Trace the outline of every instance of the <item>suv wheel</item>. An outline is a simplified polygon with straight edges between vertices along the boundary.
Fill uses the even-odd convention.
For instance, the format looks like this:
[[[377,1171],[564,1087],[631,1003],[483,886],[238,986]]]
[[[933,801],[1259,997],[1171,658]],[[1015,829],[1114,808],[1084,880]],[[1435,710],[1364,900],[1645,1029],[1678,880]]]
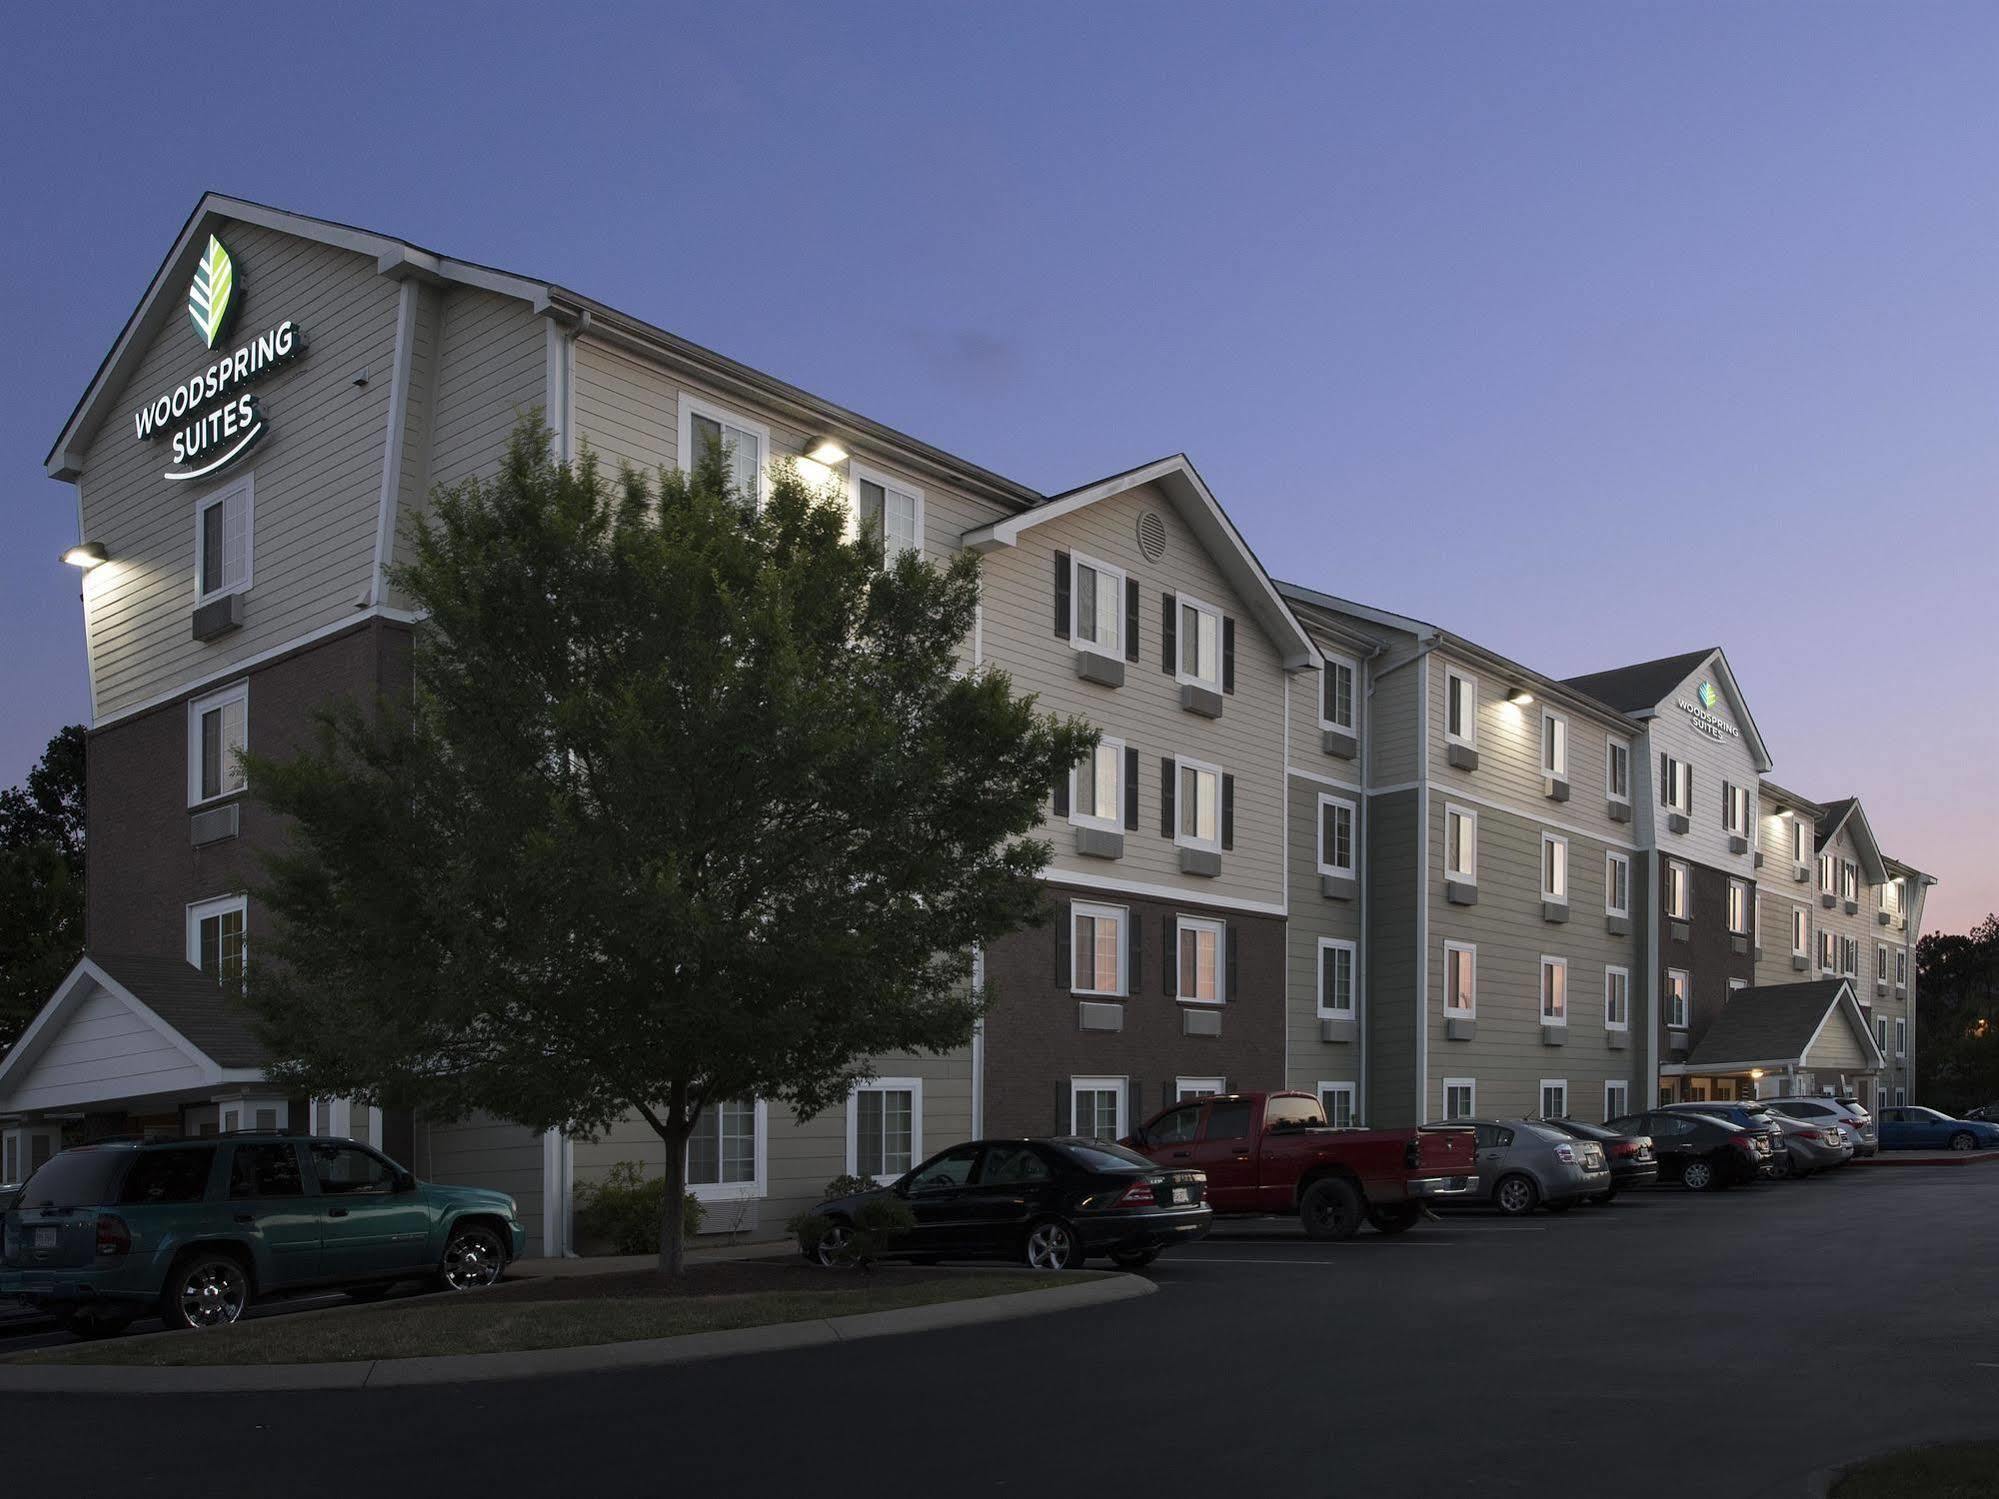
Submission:
[[[454,1291],[469,1291],[490,1286],[499,1279],[505,1264],[505,1252],[497,1234],[482,1224],[472,1223],[455,1227],[447,1242],[439,1272],[440,1278],[447,1289]]]
[[[169,1329],[204,1329],[234,1324],[251,1303],[250,1278],[242,1261],[226,1251],[197,1249],[181,1257],[167,1280],[161,1304],[161,1317]]]
[[[1365,1210],[1361,1196],[1354,1184],[1340,1177],[1327,1177],[1313,1183],[1304,1193],[1299,1204],[1300,1219],[1308,1237],[1316,1240],[1339,1241],[1352,1238],[1363,1222]]]

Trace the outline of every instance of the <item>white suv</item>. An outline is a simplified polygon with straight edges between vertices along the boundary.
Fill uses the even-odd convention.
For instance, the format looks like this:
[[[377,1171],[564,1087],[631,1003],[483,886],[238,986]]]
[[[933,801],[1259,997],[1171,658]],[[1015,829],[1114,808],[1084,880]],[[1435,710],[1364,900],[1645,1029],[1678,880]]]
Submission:
[[[1856,1155],[1871,1156],[1876,1153],[1878,1141],[1875,1123],[1865,1108],[1856,1103],[1845,1103],[1831,1098],[1799,1096],[1765,1099],[1766,1107],[1796,1119],[1838,1124],[1854,1137]]]

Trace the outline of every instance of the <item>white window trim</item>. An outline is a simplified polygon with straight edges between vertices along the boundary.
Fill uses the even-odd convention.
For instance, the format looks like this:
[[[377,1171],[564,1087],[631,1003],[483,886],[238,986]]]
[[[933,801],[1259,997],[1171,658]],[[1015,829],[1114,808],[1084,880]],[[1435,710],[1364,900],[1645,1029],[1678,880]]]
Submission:
[[[921,488],[899,477],[867,466],[856,460],[850,460],[848,488],[850,520],[854,535],[859,535],[860,505],[859,485],[864,481],[911,496],[914,502],[915,553],[920,557],[925,553],[925,496]],[[884,515],[882,540],[886,545],[886,519]]]
[[[1126,605],[1127,572],[1123,568],[1076,550],[1070,557],[1069,620],[1069,644],[1074,650],[1123,659],[1125,655]],[[1083,639],[1078,626],[1081,589],[1077,585],[1078,567],[1087,567],[1098,573],[1100,579],[1114,579],[1116,596],[1113,616],[1116,622],[1117,639],[1113,644]]]
[[[1539,965],[1539,983],[1537,995],[1541,1024],[1567,1026],[1570,1006],[1569,1002],[1568,963],[1566,958],[1542,954]],[[1553,1018],[1547,1013],[1548,997],[1548,973],[1554,969],[1559,969],[1562,976],[1562,1014]]]
[[[1811,930],[1809,908],[1800,904],[1792,903],[1792,955],[1805,957],[1809,960],[1811,949]]]
[[[1357,1011],[1357,997],[1353,990],[1358,978],[1358,956],[1357,943],[1353,940],[1322,937],[1317,940],[1317,966],[1316,989],[1317,1017],[1324,1019],[1354,1019]],[[1349,955],[1349,989],[1347,1006],[1343,1009],[1331,1007],[1326,990],[1326,953],[1330,950],[1343,950]]]
[[[727,1202],[760,1199],[766,1195],[768,1178],[767,1151],[769,1134],[767,1103],[762,1099],[756,1099],[753,1106],[754,1178],[749,1182],[702,1184],[697,1185],[689,1181],[686,1190],[700,1202]]]
[[[1620,736],[1605,734],[1605,787],[1607,800],[1628,807],[1631,803],[1631,768],[1633,747],[1631,741]],[[1622,748],[1625,758],[1625,789],[1621,794],[1613,786],[1611,773],[1617,748]]]
[[[1360,824],[1357,804],[1353,799],[1321,792],[1317,799],[1316,835],[1318,872],[1344,878],[1355,878]],[[1326,809],[1329,804],[1345,808],[1348,813],[1350,834],[1349,841],[1349,862],[1343,866],[1328,862],[1325,834],[1326,830]]]
[[[1085,997],[1128,998],[1130,915],[1128,907],[1088,901],[1072,900],[1069,907],[1070,939],[1070,994]],[[1112,918],[1117,922],[1118,935],[1115,986],[1110,990],[1077,988],[1074,981],[1075,925],[1077,916],[1087,915],[1097,919]]]
[[[1322,729],[1330,729],[1349,734],[1356,734],[1360,710],[1360,676],[1358,663],[1351,658],[1328,652],[1323,654],[1327,670],[1322,672],[1319,709],[1319,724]],[[1350,683],[1349,701],[1353,722],[1341,723],[1325,716],[1325,678],[1330,676],[1330,668],[1336,666],[1344,667],[1348,670]]]
[[[236,789],[219,792],[214,797],[204,797],[201,792],[202,770],[202,745],[201,722],[206,713],[239,701],[243,704],[244,750],[248,749],[249,732],[248,681],[244,679],[197,699],[191,700],[188,707],[188,804],[190,808],[240,795],[249,789],[246,772],[244,785]]]
[[[1569,901],[1569,842],[1566,837],[1544,832],[1541,837],[1541,899],[1546,902],[1567,905]],[[1548,853],[1550,845],[1559,848],[1560,854],[1553,867],[1558,879],[1559,889],[1549,890],[1548,885],[1550,867]]]
[[[1077,1095],[1082,1091],[1114,1091],[1117,1098],[1116,1138],[1122,1138],[1129,1132],[1128,1101],[1128,1079],[1122,1076],[1072,1076],[1070,1080],[1070,1117],[1069,1134],[1074,1135],[1080,1134],[1077,1113]]]
[[[1473,809],[1446,801],[1445,808],[1445,823],[1444,864],[1446,878],[1458,883],[1475,885],[1477,881],[1478,849],[1478,813]],[[1454,814],[1465,822],[1467,829],[1466,849],[1469,859],[1469,870],[1461,872],[1451,871],[1450,863],[1449,820]]]
[[[1477,1101],[1477,1082],[1475,1078],[1465,1077],[1446,1077],[1441,1080],[1441,1100],[1440,1118],[1445,1122],[1450,1122],[1449,1101],[1452,1090],[1456,1088],[1464,1088],[1468,1096],[1467,1108],[1464,1114],[1457,1117],[1465,1119],[1476,1118],[1478,1114]]]
[[[923,1112],[923,1080],[919,1077],[877,1077],[857,1084],[850,1093],[847,1104],[846,1133],[846,1173],[858,1176],[858,1097],[865,1092],[891,1092],[906,1091],[911,1094],[911,1131],[910,1160],[912,1169],[925,1159],[922,1138]],[[902,1172],[875,1175],[869,1178],[884,1186],[899,1178]]]
[[[1459,744],[1475,750],[1477,745],[1479,702],[1479,685],[1477,677],[1457,667],[1447,665],[1445,673],[1445,687],[1444,724],[1447,743]],[[1465,733],[1457,734],[1450,732],[1449,719],[1452,684],[1457,681],[1465,683],[1468,690],[1468,711],[1465,721]]]
[[[1331,1094],[1343,1096],[1347,1099],[1350,1127],[1359,1127],[1361,1122],[1357,1086],[1354,1081],[1322,1081],[1317,1084],[1318,1094],[1323,1109],[1326,1095]],[[1332,1118],[1328,1113],[1328,1124]]]
[[[1079,811],[1080,799],[1077,794],[1080,774],[1087,768],[1094,782],[1094,760],[1080,762],[1071,768],[1069,794],[1069,820],[1072,825],[1114,831],[1124,831],[1123,812],[1127,794],[1125,783],[1126,766],[1125,741],[1104,736],[1100,741],[1098,752],[1107,749],[1112,749],[1117,781],[1113,812],[1109,817],[1083,814]]]
[[[774,460],[769,426],[682,389],[678,401],[677,434],[679,467],[684,472],[693,472],[692,418],[697,414],[755,435],[759,439],[760,451],[756,475],[757,485],[756,502],[759,508],[768,496],[768,470]]]
[[[200,965],[200,926],[205,919],[234,911],[243,914],[244,948],[246,958],[249,940],[247,918],[247,895],[237,894],[187,904],[185,927],[187,962],[198,969]]]
[[[1542,775],[1568,779],[1569,721],[1566,715],[1544,706],[1541,717],[1541,734],[1540,757]],[[1551,730],[1554,738],[1555,762],[1552,768],[1548,763]]]
[[[1603,1096],[1604,1112],[1603,1116],[1606,1121],[1630,1113],[1630,1082],[1625,1079],[1606,1079],[1604,1083]],[[1612,1105],[1613,1092],[1621,1093],[1622,1106],[1614,1109]]]
[[[1616,965],[1607,965],[1605,969],[1604,1012],[1605,1030],[1616,1032],[1628,1032],[1630,1028],[1631,996],[1630,972],[1628,968]],[[1624,1020],[1614,1022],[1610,1017],[1610,990],[1613,977],[1621,977],[1624,981]]]
[[[1175,795],[1174,816],[1176,846],[1216,852],[1221,852],[1223,771],[1220,766],[1188,757],[1175,755],[1174,760]],[[1215,815],[1216,835],[1211,841],[1180,830],[1185,813],[1184,788],[1180,785],[1182,768],[1211,773],[1215,780]]]
[[[1668,1030],[1686,1030],[1690,1026],[1692,994],[1691,975],[1689,971],[1669,968],[1666,972],[1666,980],[1661,989],[1661,1011]],[[1677,1025],[1673,1020],[1671,1010],[1672,982],[1676,977],[1681,981],[1681,996],[1684,1010]]]
[[[1180,593],[1175,596],[1175,678],[1177,683],[1197,685],[1219,692],[1222,688],[1224,671],[1223,656],[1223,613],[1220,608],[1188,594]],[[1191,609],[1213,619],[1216,645],[1216,675],[1212,680],[1184,669],[1186,642],[1184,623],[1180,611]]]
[[[1217,1076],[1199,1077],[1180,1076],[1175,1079],[1175,1104],[1192,1101],[1202,1096],[1220,1095],[1226,1092],[1226,1078]]]
[[[1606,850],[1605,875],[1605,911],[1608,916],[1629,918],[1629,898],[1631,887],[1631,860],[1628,855],[1612,850]],[[1612,904],[1617,882],[1612,876],[1613,867],[1622,866],[1624,874],[1624,897],[1621,904]]]
[[[254,568],[254,472],[249,472],[221,486],[198,501],[195,506],[194,571],[194,587],[196,602],[204,603],[235,593],[247,592],[252,587]],[[241,580],[233,584],[226,584],[211,592],[203,591],[205,515],[207,510],[233,496],[240,489],[244,498],[244,568]]]
[[[1570,1117],[1569,1102],[1569,1086],[1566,1078],[1557,1079],[1540,1079],[1537,1091],[1537,1106],[1540,1118],[1563,1118]],[[1557,1115],[1550,1115],[1546,1110],[1546,1094],[1550,1088],[1559,1088],[1561,1092],[1562,1112]]]
[[[1443,1014],[1453,1018],[1476,1018],[1478,995],[1477,944],[1447,939],[1443,944],[1444,959],[1443,964]],[[1471,1002],[1469,1007],[1456,1007],[1455,994],[1449,982],[1449,955],[1454,952],[1461,954],[1470,963],[1471,989]]]
[[[1669,920],[1690,921],[1691,881],[1690,867],[1686,862],[1678,860],[1667,860],[1666,892],[1670,900],[1674,886],[1673,875],[1676,870],[1679,875],[1679,887],[1682,898],[1680,908],[1676,910],[1670,902],[1665,909]]]
[[[1739,928],[1730,920],[1729,925],[1730,936],[1751,936],[1754,926],[1753,903],[1753,890],[1747,881],[1731,878],[1729,882],[1729,905],[1733,906],[1736,892],[1740,891],[1742,924]]]
[[[1692,818],[1691,764],[1668,751],[1665,754],[1669,773],[1662,787],[1663,805],[1673,812]]]
[[[1184,1004],[1225,1005],[1231,997],[1227,991],[1227,923],[1223,920],[1182,915],[1175,915],[1175,988],[1177,1001]],[[1189,930],[1211,932],[1214,936],[1216,998],[1205,1000],[1181,992],[1182,965],[1179,959],[1181,934]]]

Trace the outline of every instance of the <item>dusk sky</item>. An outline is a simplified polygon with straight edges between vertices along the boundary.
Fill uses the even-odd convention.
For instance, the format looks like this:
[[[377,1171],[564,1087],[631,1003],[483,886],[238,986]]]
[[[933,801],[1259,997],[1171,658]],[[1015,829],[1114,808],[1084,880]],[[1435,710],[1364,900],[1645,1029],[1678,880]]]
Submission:
[[[462,22],[431,6],[256,7],[228,29],[191,36],[187,7],[59,7],[12,29],[0,103],[7,157],[15,354],[0,372],[9,545],[0,559],[0,785],[24,774],[56,727],[88,718],[77,575],[56,558],[77,537],[73,490],[42,475],[43,455],[202,191],[210,188],[388,232],[457,256],[555,280],[1048,492],[1184,449],[1275,574],[1432,620],[1558,676],[1723,644],[1776,758],[1774,779],[1821,800],[1859,793],[1887,850],[1939,876],[1927,925],[1959,930],[1999,904],[1999,694],[1993,690],[1999,458],[1999,7],[1989,3],[1588,4],[491,7]]]

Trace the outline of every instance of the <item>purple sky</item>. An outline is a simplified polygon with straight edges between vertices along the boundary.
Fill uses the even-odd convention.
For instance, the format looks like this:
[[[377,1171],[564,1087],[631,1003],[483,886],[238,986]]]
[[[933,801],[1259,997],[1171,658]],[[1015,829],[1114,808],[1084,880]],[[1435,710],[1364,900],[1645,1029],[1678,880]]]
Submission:
[[[262,9],[192,45],[185,7],[68,7],[12,34],[0,102],[13,209],[8,306],[17,352],[0,370],[0,440],[12,543],[0,557],[0,785],[24,773],[50,732],[88,712],[75,575],[55,558],[75,538],[72,492],[41,475],[41,457],[201,191],[209,187],[404,236],[452,254],[558,280],[1021,480],[1054,491],[1184,448],[1277,573],[1434,620],[1559,675],[1724,643],[1790,787],[1824,798],[1859,792],[1888,848],[1940,877],[1929,924],[1958,929],[1999,904],[1999,695],[1992,690],[1999,461],[1999,205],[1990,153],[1999,132],[1999,9],[1987,3],[1578,5],[635,7],[614,20],[538,3],[458,21],[410,3]]]

